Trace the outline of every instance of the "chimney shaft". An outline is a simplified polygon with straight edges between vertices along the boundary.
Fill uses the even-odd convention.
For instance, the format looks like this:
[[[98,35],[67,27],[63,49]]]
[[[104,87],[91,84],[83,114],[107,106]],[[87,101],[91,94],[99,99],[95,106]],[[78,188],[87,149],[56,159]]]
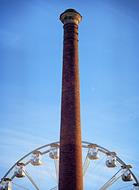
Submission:
[[[64,25],[64,31],[63,64],[62,87],[62,95],[61,116],[61,120],[60,143],[60,152],[59,175],[59,190],[83,190],[82,162],[82,153],[81,138],[80,115],[80,94],[79,79],[78,56],[78,25],[82,17],[79,13],[72,9],[69,9],[60,15],[60,19]]]

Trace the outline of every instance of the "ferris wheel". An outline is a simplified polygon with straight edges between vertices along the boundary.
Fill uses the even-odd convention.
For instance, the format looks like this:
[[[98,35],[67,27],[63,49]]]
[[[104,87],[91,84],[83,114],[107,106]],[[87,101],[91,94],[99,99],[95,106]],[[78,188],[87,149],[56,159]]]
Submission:
[[[59,142],[54,142],[49,144],[44,145],[33,150],[24,156],[15,163],[7,172],[2,178],[0,182],[0,190],[15,190],[19,189],[30,190],[32,189],[37,190],[49,189],[47,190],[57,190],[58,188],[59,151],[60,146]],[[123,161],[119,157],[116,152],[110,151],[103,147],[93,143],[82,141],[82,149],[83,165],[84,187],[85,190],[89,189],[103,190],[109,189],[114,190],[123,190],[121,189],[130,190],[139,190],[139,181],[135,175],[132,171],[132,166],[127,164]]]

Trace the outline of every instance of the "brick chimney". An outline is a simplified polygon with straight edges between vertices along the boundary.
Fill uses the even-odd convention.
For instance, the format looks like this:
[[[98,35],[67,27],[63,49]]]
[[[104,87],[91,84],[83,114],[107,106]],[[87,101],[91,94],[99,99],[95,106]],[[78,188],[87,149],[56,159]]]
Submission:
[[[83,185],[82,162],[82,149],[81,138],[80,115],[80,96],[79,77],[78,54],[78,25],[81,20],[81,16],[78,12],[73,9],[68,9],[60,15],[60,19],[63,24],[64,31],[63,54],[63,63],[62,86],[62,91],[61,114],[61,118],[60,141],[60,152],[59,175],[59,190],[83,190]]]

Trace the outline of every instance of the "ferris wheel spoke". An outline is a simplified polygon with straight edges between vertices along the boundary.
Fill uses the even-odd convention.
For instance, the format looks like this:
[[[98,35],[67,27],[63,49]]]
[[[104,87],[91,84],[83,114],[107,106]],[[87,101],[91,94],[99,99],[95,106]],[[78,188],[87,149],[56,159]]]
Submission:
[[[39,190],[39,188],[36,183],[37,181],[32,179],[32,173],[28,174],[28,170],[31,171],[31,167],[36,167],[36,171],[38,171],[37,175],[39,179],[44,180],[44,173],[51,180],[50,182],[52,186],[49,185],[48,189],[51,190],[56,190],[58,189],[57,185],[58,183],[59,169],[59,158],[58,154],[59,148],[59,142],[56,142],[48,144],[35,149],[24,156],[15,163],[8,171],[0,181],[0,186],[2,186],[2,188],[11,188],[10,185],[12,183],[20,189],[30,190],[28,188],[24,187],[28,184],[24,182],[23,186],[12,182],[26,176],[25,180],[29,180],[34,188],[37,190]],[[120,166],[120,170],[112,176],[110,172],[108,177],[113,176],[107,181],[106,180],[104,181],[102,187],[98,190],[105,190],[112,186],[113,187],[116,181],[121,178],[123,182],[126,181],[133,181],[132,184],[124,186],[122,183],[118,185],[116,182],[117,189],[116,187],[117,190],[128,189],[132,186],[133,189],[139,189],[139,182],[137,178],[130,168],[133,168],[129,165],[128,165],[117,156],[116,153],[110,151],[105,148],[95,144],[83,141],[82,143],[83,155],[84,159],[83,166],[82,171],[83,169],[83,175],[84,177],[89,170],[90,173],[90,169],[93,169],[93,174],[98,168],[99,167],[104,167],[105,164],[108,168],[114,168],[116,165],[118,170]],[[101,184],[96,180],[100,180],[96,174],[95,176],[95,183],[96,185]],[[113,165],[112,160],[111,162],[112,158],[115,158],[114,163]],[[106,164],[103,162],[104,158],[106,158]],[[41,170],[37,169],[40,165],[43,166],[39,169]],[[38,174],[41,174],[41,176],[38,176]],[[110,163],[107,162],[108,161],[110,161]],[[92,166],[91,164],[92,161]],[[46,168],[44,167],[47,166]]]
[[[24,172],[27,177],[35,188],[36,190],[40,190],[32,178],[28,173],[28,172],[24,170]]]
[[[97,163],[93,168],[93,172],[96,171],[97,167],[102,163],[105,157],[104,155]]]
[[[49,190],[57,190],[57,186],[54,187]]]
[[[121,168],[117,173],[110,178],[99,190],[105,190],[109,187],[114,183],[121,177],[122,173],[121,171],[123,170]]]
[[[59,169],[59,163],[57,159],[54,159],[54,164],[55,166],[56,178],[58,182]]]
[[[45,169],[45,173],[50,177],[54,180],[53,181],[57,183],[57,180],[55,175],[51,175],[53,174],[49,171],[48,167],[46,171]],[[46,166],[45,162],[43,165]]]
[[[87,155],[88,155],[87,153],[85,160],[84,159],[83,170],[83,175],[84,177],[86,173],[90,163],[90,161]]]

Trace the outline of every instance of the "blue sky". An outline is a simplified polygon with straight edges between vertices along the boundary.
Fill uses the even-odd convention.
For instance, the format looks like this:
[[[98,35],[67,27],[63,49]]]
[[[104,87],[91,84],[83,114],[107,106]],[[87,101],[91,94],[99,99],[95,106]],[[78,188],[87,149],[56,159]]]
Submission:
[[[9,167],[23,155],[32,149],[43,144],[59,140],[60,122],[60,105],[61,95],[62,63],[63,27],[59,20],[59,16],[66,8],[74,8],[81,13],[83,19],[79,27],[79,49],[80,71],[81,105],[82,139],[99,144],[111,150],[116,151],[123,160],[133,165],[135,174],[139,177],[139,155],[138,148],[139,140],[138,136],[139,132],[139,87],[138,83],[139,79],[139,55],[138,51],[139,47],[139,0],[94,0],[90,1],[64,0],[0,0],[0,87],[1,91],[0,106],[0,150],[1,154],[0,159],[0,176],[2,176]]]

